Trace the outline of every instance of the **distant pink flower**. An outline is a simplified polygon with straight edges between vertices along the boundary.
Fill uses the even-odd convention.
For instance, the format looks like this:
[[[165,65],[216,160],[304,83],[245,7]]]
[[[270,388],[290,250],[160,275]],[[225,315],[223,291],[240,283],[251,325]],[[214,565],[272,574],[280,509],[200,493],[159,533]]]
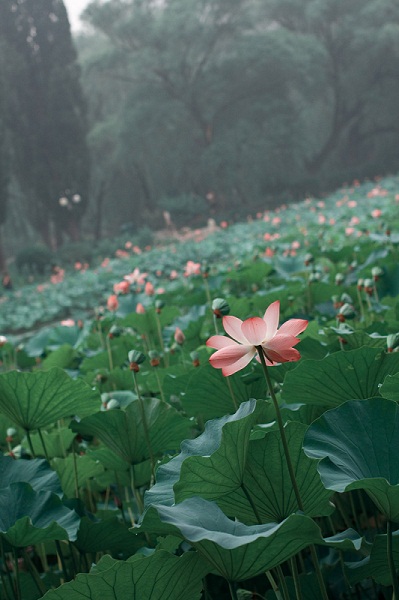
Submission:
[[[320,214],[319,213],[318,219],[318,223],[320,224],[324,224],[326,221],[326,217],[324,215]]]
[[[165,288],[161,287],[160,287],[156,289],[156,294],[161,295],[165,293]]]
[[[106,258],[102,261],[101,266],[101,267],[105,268],[109,265],[110,261],[110,259],[109,258]]]
[[[172,270],[169,277],[170,277],[171,280],[177,279],[178,277],[179,276],[177,271],[176,270]]]
[[[227,229],[228,225],[227,221],[221,221],[220,223],[220,227],[225,229],[226,227]]]
[[[272,224],[275,225],[279,225],[281,222],[281,218],[279,217],[274,217],[272,220]]]
[[[294,240],[293,242],[292,240],[291,247],[293,249],[299,249],[301,245],[299,241],[298,240]]]
[[[334,218],[330,218],[329,220],[329,224],[331,225],[335,225],[336,222]]]
[[[112,311],[116,311],[118,309],[119,305],[118,299],[116,295],[114,294],[112,295],[110,295],[107,300],[107,306],[108,310]]]
[[[114,293],[117,294],[127,294],[129,291],[130,285],[128,281],[124,281],[114,284],[113,289]]]
[[[176,327],[174,335],[174,339],[177,344],[181,345],[183,344],[185,340],[185,336],[182,330],[178,327]]]
[[[69,318],[69,319],[62,320],[60,323],[61,326],[68,327],[73,327],[75,325],[75,321],[73,319]]]
[[[131,241],[127,241],[125,244],[125,249],[127,249],[127,250],[132,248],[132,244],[133,245]]]
[[[355,208],[357,206],[357,202],[354,200],[352,200],[348,202],[348,207],[351,208]]]
[[[146,282],[144,289],[145,294],[151,296],[149,295],[154,295],[155,291],[153,284],[150,282]]]
[[[265,251],[265,256],[268,257],[273,257],[274,255],[274,250],[272,248],[268,247],[267,247]]]
[[[382,212],[381,209],[375,209],[371,212],[371,216],[374,218],[378,218],[382,216]]]
[[[199,275],[201,272],[201,265],[200,263],[196,263],[193,261],[189,260],[186,264],[184,274],[185,277],[189,277],[191,275]]]
[[[346,227],[345,231],[345,235],[348,236],[352,236],[355,231],[356,230],[352,227]]]
[[[230,337],[215,335],[208,339],[206,344],[217,351],[210,358],[210,363],[216,368],[221,368],[224,376],[228,376],[244,368],[255,356],[259,363],[258,349],[261,347],[268,366],[284,362],[297,361],[301,357],[297,349],[293,348],[300,340],[296,336],[306,329],[308,321],[300,319],[292,319],[286,322],[278,329],[280,305],[280,301],[275,301],[267,309],[263,318],[257,317],[250,318],[243,321],[233,316],[223,316],[223,326],[226,332]]]
[[[116,250],[115,255],[118,258],[127,258],[129,257],[129,253],[125,250],[120,249]]]
[[[360,220],[359,217],[355,216],[353,216],[350,221],[350,225],[355,225],[359,224]]]
[[[141,254],[142,252],[142,251],[139,246],[135,245],[134,247],[133,245],[132,251],[136,254]]]
[[[81,262],[77,261],[76,261],[74,265],[75,270],[81,270],[83,266]]]
[[[145,314],[146,312],[145,308],[142,303],[138,303],[136,306],[136,313],[139,314]]]
[[[271,240],[272,238],[271,234],[268,232],[266,232],[263,237],[264,240],[267,241]]]
[[[139,269],[135,268],[133,272],[130,274],[124,276],[124,279],[130,284],[136,283],[139,285],[143,285],[145,282],[145,278],[147,277],[148,273],[141,273]]]

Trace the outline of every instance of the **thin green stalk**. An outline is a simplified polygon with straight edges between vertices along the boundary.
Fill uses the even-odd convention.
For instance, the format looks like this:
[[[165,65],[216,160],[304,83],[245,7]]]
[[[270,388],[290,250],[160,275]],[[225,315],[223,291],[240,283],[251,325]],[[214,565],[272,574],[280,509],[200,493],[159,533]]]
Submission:
[[[287,585],[283,571],[280,565],[276,565],[276,569],[280,583],[280,586],[282,590],[283,594],[284,600],[290,600],[290,597]]]
[[[150,439],[148,425],[146,419],[143,400],[140,393],[136,376],[136,372],[132,371],[135,388],[141,412],[144,433],[148,450],[150,457],[151,465],[152,477],[155,481],[155,461]]]
[[[230,594],[232,600],[238,600],[238,597],[236,589],[236,584],[237,583],[228,581],[229,588]]]
[[[26,549],[25,548],[22,550],[25,563],[39,592],[42,596],[48,591],[39,574]]]
[[[67,569],[64,555],[63,555],[61,547],[59,540],[55,540],[56,547],[57,551],[57,553],[61,562],[62,569],[63,573],[64,581],[67,582],[70,580]]]
[[[75,498],[79,498],[79,491],[78,474],[77,463],[76,452],[74,442],[72,444],[73,468],[74,472],[74,486]]]
[[[387,555],[388,563],[393,591],[393,595],[392,600],[399,600],[399,584],[393,557],[392,532],[392,523],[389,519],[387,522]]]
[[[36,458],[35,452],[34,451],[32,442],[29,430],[25,430],[29,447],[30,451],[31,454],[33,458]]]
[[[360,312],[360,322],[364,321],[365,317],[364,310],[363,302],[361,296],[359,288],[357,286],[357,294]]]
[[[207,300],[208,303],[210,307],[212,306],[212,302],[210,292],[209,285],[207,277],[204,277],[203,275],[203,280],[206,294]]]
[[[266,571],[265,574],[270,584],[275,595],[277,600],[283,600],[283,597],[280,591],[279,587],[270,571]]]
[[[15,597],[15,591],[14,587],[13,582],[8,564],[6,554],[4,547],[4,543],[3,538],[4,537],[0,536],[0,542],[1,554],[6,571],[10,590],[13,592],[14,599]],[[7,590],[7,597],[9,597],[8,592],[6,585],[4,585],[4,589]]]
[[[238,405],[233,389],[230,381],[228,377],[225,379],[228,386],[233,403],[235,411],[239,410],[238,409]]]
[[[169,366],[166,363],[166,357],[163,339],[162,334],[162,329],[159,315],[156,310],[155,313],[155,318],[157,326],[157,331],[161,349],[162,351],[165,363],[165,366]]]
[[[297,565],[295,556],[291,557],[290,561],[291,569],[293,577],[296,596],[297,600],[302,600],[302,595],[300,582]]]
[[[45,457],[48,463],[49,462],[50,462],[46,447],[44,439],[42,432],[40,428],[38,428],[38,432],[43,449]]]
[[[213,314],[213,322],[216,335],[220,334],[219,333],[218,327],[217,324],[217,318],[214,312]]]
[[[3,588],[6,599],[7,600],[11,600],[8,590],[7,583],[5,579],[2,571],[0,569],[0,576],[2,584],[2,588]]]
[[[287,439],[285,433],[284,426],[279,405],[275,394],[266,363],[264,352],[262,346],[256,346],[260,359],[262,365],[265,378],[273,403],[276,413],[277,421],[281,437],[284,452],[291,481],[297,502],[298,507],[300,511],[304,512],[304,507],[296,480],[288,445]],[[316,550],[314,545],[310,545],[310,550],[313,563],[323,600],[328,600],[328,597],[323,577],[319,563]]]
[[[110,343],[110,339],[108,335],[106,337],[106,344],[108,356],[109,368],[110,372],[112,371],[114,367],[113,362],[112,351]]]
[[[14,566],[15,577],[16,589],[16,599],[18,600],[22,600],[21,591],[20,573],[19,569],[18,558],[17,550],[14,546],[13,548]]]

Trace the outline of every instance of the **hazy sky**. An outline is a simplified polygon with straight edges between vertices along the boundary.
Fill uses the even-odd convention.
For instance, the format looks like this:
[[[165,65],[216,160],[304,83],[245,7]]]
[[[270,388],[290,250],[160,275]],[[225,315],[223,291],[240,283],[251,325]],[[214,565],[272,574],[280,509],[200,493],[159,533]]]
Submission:
[[[72,29],[76,31],[80,26],[79,16],[86,6],[89,4],[90,0],[64,0],[64,3],[67,10]]]

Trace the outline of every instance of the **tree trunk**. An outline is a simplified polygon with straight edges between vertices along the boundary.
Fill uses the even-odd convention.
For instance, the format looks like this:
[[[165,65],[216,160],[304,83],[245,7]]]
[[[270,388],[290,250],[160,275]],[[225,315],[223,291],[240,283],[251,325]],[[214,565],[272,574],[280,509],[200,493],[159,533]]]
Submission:
[[[96,206],[96,210],[94,222],[94,238],[96,242],[100,242],[102,235],[102,230],[103,208],[103,203],[105,196],[105,182],[101,181],[99,190],[96,196],[95,202]]]
[[[0,272],[1,274],[5,274],[7,270],[6,263],[6,258],[4,253],[3,244],[2,233],[2,229],[0,226]]]

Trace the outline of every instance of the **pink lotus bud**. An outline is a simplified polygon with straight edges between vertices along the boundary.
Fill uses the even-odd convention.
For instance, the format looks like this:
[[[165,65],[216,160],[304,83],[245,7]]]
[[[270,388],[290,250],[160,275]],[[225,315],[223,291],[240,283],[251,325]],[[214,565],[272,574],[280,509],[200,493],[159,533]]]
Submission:
[[[185,339],[184,333],[182,331],[179,327],[176,327],[174,335],[174,339],[177,344],[181,345],[184,343]]]

